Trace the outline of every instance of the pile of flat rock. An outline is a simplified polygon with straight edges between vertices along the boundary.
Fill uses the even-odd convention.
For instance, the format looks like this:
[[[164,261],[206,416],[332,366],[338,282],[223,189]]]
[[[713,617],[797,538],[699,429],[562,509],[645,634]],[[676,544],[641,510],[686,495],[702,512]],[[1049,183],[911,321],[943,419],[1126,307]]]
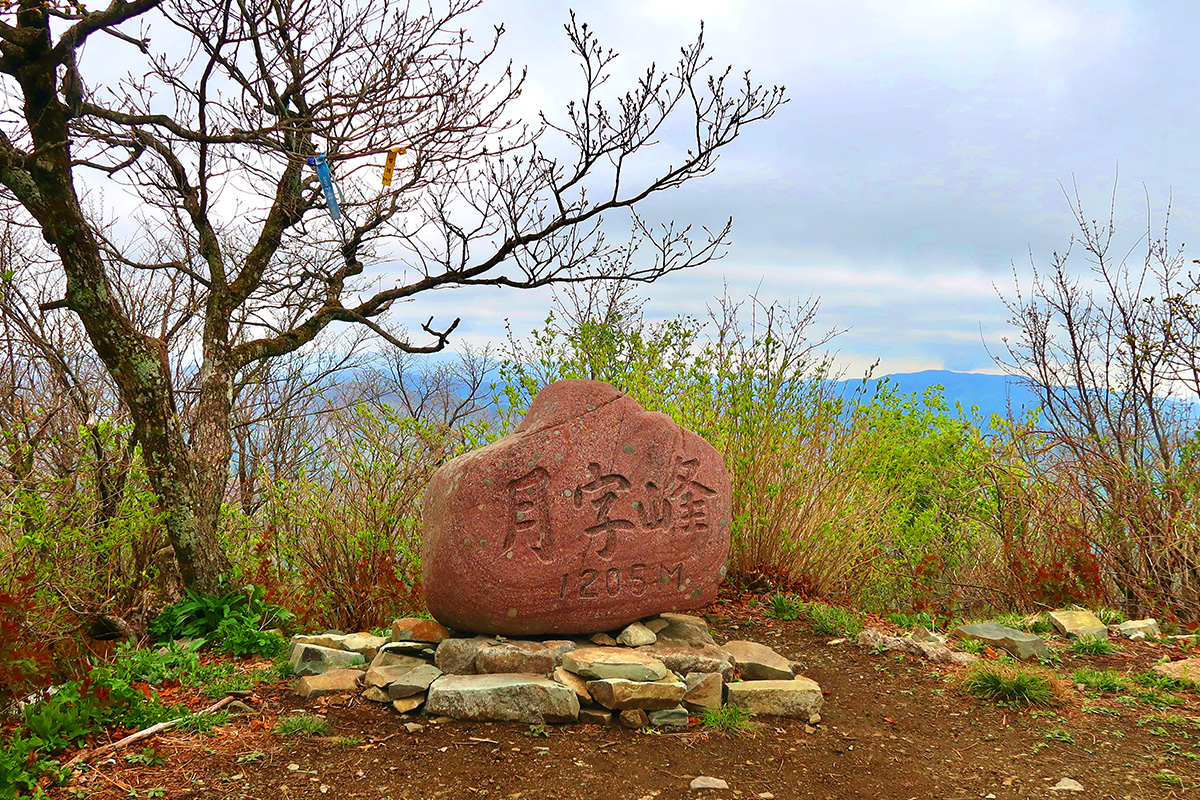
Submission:
[[[1078,608],[1066,608],[1047,612],[1046,616],[1056,632],[1067,639],[1089,637],[1103,639],[1120,635],[1136,642],[1161,635],[1155,619],[1150,618],[1123,622],[1118,625],[1108,626],[1089,610]],[[859,634],[858,641],[861,646],[906,652],[939,663],[966,665],[978,660],[976,656],[947,648],[947,639],[918,625],[905,637],[890,636],[878,630],[866,629]],[[990,621],[957,626],[952,633],[958,638],[976,640],[995,651],[1004,650],[1017,659],[1050,658],[1052,654],[1041,636]]]
[[[717,646],[701,617],[665,612],[616,632],[561,639],[518,639],[493,636],[457,637],[439,623],[425,619],[396,619],[389,637],[334,633],[293,637],[289,660],[299,680],[295,691],[306,698],[353,691],[374,702],[391,704],[400,714],[416,711],[463,720],[522,722],[532,724],[577,722],[607,725],[617,721],[628,727],[686,727],[690,713],[727,704],[749,713],[811,720],[819,718],[823,692],[815,682],[798,674],[798,665],[768,647],[752,641],[731,641]]]

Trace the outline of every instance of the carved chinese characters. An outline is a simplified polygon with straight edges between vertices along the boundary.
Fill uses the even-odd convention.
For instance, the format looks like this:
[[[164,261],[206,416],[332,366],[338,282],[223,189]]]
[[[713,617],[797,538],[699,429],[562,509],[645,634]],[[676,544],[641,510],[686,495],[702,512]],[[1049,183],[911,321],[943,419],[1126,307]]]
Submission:
[[[441,623],[460,630],[509,635],[590,633],[615,628],[655,613],[701,607],[712,601],[725,572],[730,530],[730,483],[719,454],[701,438],[663,415],[644,411],[634,400],[602,382],[573,380],[549,385],[537,396],[516,434],[452,460],[435,473],[426,496],[423,545],[424,589],[429,610]]]

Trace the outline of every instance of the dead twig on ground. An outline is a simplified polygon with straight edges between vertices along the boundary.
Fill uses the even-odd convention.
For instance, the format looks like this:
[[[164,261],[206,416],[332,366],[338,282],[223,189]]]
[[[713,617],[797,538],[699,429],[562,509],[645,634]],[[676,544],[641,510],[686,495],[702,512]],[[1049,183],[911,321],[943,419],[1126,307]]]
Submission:
[[[78,754],[64,765],[65,769],[70,769],[80,762],[89,760],[118,750],[167,730],[182,722],[187,717],[180,717],[175,719],[159,723],[137,732],[112,743],[99,747],[89,752],[85,751]],[[232,702],[235,698],[228,695],[195,715],[199,716],[215,712]]]

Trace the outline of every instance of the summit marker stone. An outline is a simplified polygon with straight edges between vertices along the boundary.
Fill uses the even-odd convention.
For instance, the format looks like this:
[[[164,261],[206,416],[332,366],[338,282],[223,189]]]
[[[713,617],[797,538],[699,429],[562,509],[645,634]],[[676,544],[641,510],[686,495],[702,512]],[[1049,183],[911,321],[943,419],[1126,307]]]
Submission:
[[[515,434],[449,461],[434,474],[426,496],[422,550],[425,602],[433,616],[451,629],[503,635],[576,634],[617,629],[658,613],[700,608],[711,602],[724,575],[730,540],[731,484],[720,454],[696,434],[681,427],[666,415],[644,411],[633,399],[604,382],[567,379],[542,389]]]

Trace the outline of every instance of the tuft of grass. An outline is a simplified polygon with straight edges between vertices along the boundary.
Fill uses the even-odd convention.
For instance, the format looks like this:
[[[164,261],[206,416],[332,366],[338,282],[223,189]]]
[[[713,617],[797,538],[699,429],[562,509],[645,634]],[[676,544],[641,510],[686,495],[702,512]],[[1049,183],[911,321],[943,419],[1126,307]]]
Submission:
[[[931,614],[925,611],[914,613],[894,613],[887,616],[888,621],[900,628],[905,629],[911,629],[919,625],[923,626],[932,631],[936,626]]]
[[[1115,652],[1119,647],[1106,637],[1094,636],[1089,635],[1079,637],[1072,642],[1072,649],[1076,654],[1091,655],[1109,655]]]
[[[222,710],[206,714],[189,714],[182,718],[175,728],[179,731],[198,732],[209,733],[215,728],[227,723],[230,716],[228,711]]]
[[[700,722],[705,727],[719,729],[727,733],[743,735],[756,735],[761,725],[750,719],[750,714],[736,707],[728,705],[723,705],[719,708],[704,708],[701,713]]]
[[[969,693],[981,699],[1008,705],[1050,706],[1058,701],[1058,693],[1050,674],[1042,670],[997,663],[978,664],[963,680],[963,688]]]
[[[1101,607],[1096,609],[1095,613],[1097,618],[1106,625],[1118,625],[1128,620],[1124,614],[1118,610],[1105,607]]]
[[[1083,668],[1074,671],[1071,675],[1071,679],[1075,683],[1084,685],[1087,690],[1114,693],[1124,691],[1129,685],[1129,680],[1121,674],[1111,670],[1100,670],[1088,668]]]
[[[295,713],[279,719],[274,729],[275,733],[283,737],[302,736],[319,736],[326,735],[330,729],[328,721],[321,717],[303,713]]]
[[[805,603],[792,595],[776,594],[769,597],[770,608],[764,612],[765,616],[785,620],[798,620],[804,612]]]
[[[340,748],[346,748],[355,747],[362,743],[362,737],[338,735],[330,738],[329,742],[332,746]]]
[[[978,656],[982,656],[984,647],[983,642],[977,639],[971,639],[965,638],[957,641],[956,644],[962,651]]]
[[[1048,633],[1052,631],[1052,626],[1043,614],[1025,615],[1013,612],[993,618],[995,622],[1014,629],[1037,634]]]
[[[864,618],[862,614],[846,609],[814,602],[807,604],[805,611],[812,623],[814,632],[819,635],[831,635],[849,637],[856,637],[864,628]]]

